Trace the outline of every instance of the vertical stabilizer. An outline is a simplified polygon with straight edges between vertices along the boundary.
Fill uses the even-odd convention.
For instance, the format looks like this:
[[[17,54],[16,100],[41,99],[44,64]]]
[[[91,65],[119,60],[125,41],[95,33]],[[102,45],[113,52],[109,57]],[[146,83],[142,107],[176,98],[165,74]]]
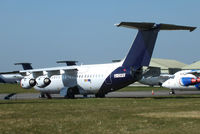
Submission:
[[[159,31],[158,29],[155,29],[151,30],[143,31],[145,30],[139,30],[135,40],[134,41],[131,48],[130,49],[127,56],[126,57],[123,64],[124,67],[129,67],[131,66],[135,68],[133,69],[137,69],[143,66],[148,66],[150,62],[150,61],[153,51],[157,37]]]
[[[128,67],[133,67],[134,70],[136,70],[142,67],[143,66],[148,66],[150,62],[153,52],[157,37],[159,31],[162,30],[189,30],[190,32],[194,30],[196,27],[185,26],[181,26],[169,24],[157,24],[153,23],[135,22],[122,22],[119,24],[116,25],[118,26],[122,26],[124,27],[138,29],[138,33],[127,55],[125,58],[123,63],[122,66],[127,68]]]

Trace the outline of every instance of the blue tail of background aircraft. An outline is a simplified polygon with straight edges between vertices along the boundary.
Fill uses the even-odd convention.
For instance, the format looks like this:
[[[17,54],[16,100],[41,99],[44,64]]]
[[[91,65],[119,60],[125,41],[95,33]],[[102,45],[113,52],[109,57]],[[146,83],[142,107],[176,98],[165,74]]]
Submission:
[[[16,63],[13,65],[22,65],[22,66],[24,70],[28,70],[33,69],[31,65],[31,63]]]
[[[159,31],[162,30],[188,30],[192,31],[197,27],[182,26],[167,24],[161,24],[149,23],[127,22],[122,22],[116,26],[122,26],[130,28],[138,29],[138,33],[128,53],[128,54],[124,60],[123,64],[122,66],[126,68],[131,67],[133,67],[135,71],[143,66],[148,66],[150,62],[153,52],[157,37]]]

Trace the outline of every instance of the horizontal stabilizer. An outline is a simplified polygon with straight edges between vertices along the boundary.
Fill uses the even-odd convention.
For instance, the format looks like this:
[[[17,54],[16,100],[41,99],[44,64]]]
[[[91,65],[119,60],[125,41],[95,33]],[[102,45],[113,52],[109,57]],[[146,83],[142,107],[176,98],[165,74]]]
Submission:
[[[186,26],[182,26],[170,24],[162,24],[161,22],[160,26],[160,30],[189,30],[191,32],[196,29],[196,27]]]
[[[77,65],[75,64],[79,61],[58,61],[55,63],[66,63],[68,65],[66,66],[70,66]]]
[[[154,27],[155,23],[151,23],[141,22],[122,22],[118,24],[114,24],[118,27],[123,26],[124,27],[137,29],[144,30],[152,29]]]
[[[31,63],[25,62],[23,63],[14,63],[14,65],[18,65],[27,64],[33,64]]]
[[[31,65],[33,63],[16,63],[13,65],[22,65],[23,69],[26,70],[33,69]]]
[[[156,29],[158,28],[160,30],[189,30],[191,32],[197,28],[195,27],[188,26],[184,26],[169,24],[161,24],[163,23],[159,24],[152,23],[140,22],[122,22],[118,24],[115,25],[119,27],[119,26],[123,26],[124,27],[137,29],[142,30],[147,30]]]

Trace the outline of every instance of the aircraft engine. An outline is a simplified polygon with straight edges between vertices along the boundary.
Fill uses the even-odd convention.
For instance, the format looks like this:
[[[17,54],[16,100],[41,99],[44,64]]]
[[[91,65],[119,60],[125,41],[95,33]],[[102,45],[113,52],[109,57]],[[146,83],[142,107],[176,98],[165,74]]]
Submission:
[[[195,78],[188,77],[184,77],[180,79],[180,81],[181,85],[186,86],[192,85],[196,85],[196,84],[200,83],[200,78],[195,79]]]
[[[36,82],[34,78],[29,78],[23,77],[25,78],[21,79],[20,84],[22,88],[29,89],[35,86],[36,84]]]
[[[44,76],[40,76],[36,79],[37,85],[38,87],[43,88],[47,86],[51,83],[51,81],[48,77]]]

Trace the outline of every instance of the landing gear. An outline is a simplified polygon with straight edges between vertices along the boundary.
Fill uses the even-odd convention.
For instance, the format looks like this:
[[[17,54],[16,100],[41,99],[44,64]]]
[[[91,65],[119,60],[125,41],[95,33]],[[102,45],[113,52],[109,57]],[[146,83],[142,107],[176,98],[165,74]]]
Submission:
[[[39,96],[39,98],[46,98],[45,94],[43,93],[42,92]]]
[[[87,94],[84,94],[83,97],[86,98],[87,98]]]
[[[48,93],[41,93],[39,97],[39,98],[43,98],[52,99],[51,95]]]
[[[46,95],[48,99],[52,99],[51,95],[48,93],[44,94]]]
[[[161,87],[162,87],[162,83],[160,82],[157,84]]]
[[[70,99],[74,99],[75,97],[75,95],[72,88],[69,88],[67,91],[67,96],[66,94],[65,98]]]
[[[172,89],[169,93],[170,95],[174,95],[175,93],[176,92]]]
[[[105,98],[105,94],[103,93],[98,93],[94,95],[96,96],[94,97],[99,98]]]

